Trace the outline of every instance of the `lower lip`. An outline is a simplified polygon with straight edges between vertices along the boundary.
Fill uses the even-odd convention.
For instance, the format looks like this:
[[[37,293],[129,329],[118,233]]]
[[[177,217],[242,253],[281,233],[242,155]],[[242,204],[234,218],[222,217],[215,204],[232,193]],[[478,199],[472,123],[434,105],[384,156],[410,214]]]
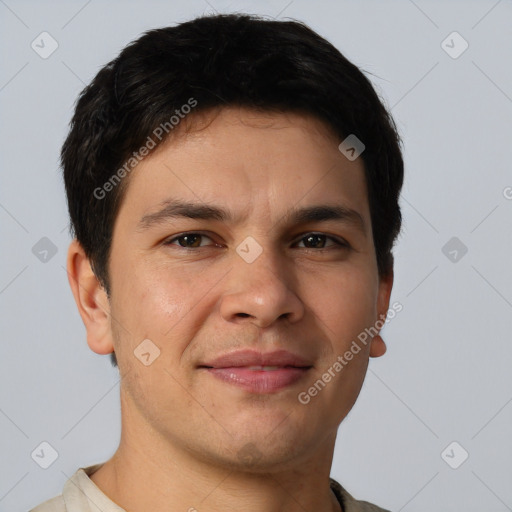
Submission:
[[[208,372],[217,378],[223,381],[240,387],[252,393],[273,393],[292,385],[304,377],[310,368],[285,367],[275,370],[251,370],[245,367],[229,367],[227,368],[207,368]]]

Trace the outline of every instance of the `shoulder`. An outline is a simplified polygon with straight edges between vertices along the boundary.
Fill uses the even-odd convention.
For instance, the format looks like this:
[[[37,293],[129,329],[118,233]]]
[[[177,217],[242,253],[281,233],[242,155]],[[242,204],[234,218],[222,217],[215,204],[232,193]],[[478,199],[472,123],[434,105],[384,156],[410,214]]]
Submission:
[[[41,503],[28,512],[90,512],[92,509],[92,505],[96,505],[94,510],[98,509],[104,512],[125,512],[106,497],[98,487],[90,480],[89,476],[104,463],[79,468],[65,483],[62,493]]]
[[[345,489],[338,482],[331,478],[330,480],[331,488],[341,504],[343,508],[343,512],[391,512],[388,510],[366,501],[357,500]]]
[[[62,495],[60,495],[43,502],[28,512],[66,512],[65,502]]]

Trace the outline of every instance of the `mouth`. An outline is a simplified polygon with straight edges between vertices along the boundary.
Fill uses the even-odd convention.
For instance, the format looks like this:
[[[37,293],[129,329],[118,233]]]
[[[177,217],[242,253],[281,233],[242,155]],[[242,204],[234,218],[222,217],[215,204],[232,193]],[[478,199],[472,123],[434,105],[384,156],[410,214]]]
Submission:
[[[251,393],[266,394],[278,392],[292,386],[305,377],[313,366],[306,359],[286,351],[278,351],[270,353],[262,353],[254,351],[238,351],[221,356],[206,364],[200,365],[199,369],[205,370],[208,374],[225,383],[239,387]]]

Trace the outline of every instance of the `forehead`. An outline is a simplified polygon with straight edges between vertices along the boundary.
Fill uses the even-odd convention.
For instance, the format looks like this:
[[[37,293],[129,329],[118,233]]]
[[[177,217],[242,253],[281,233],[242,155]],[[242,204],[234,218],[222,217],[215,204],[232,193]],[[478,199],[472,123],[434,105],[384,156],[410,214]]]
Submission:
[[[337,204],[348,209],[357,210],[364,220],[369,214],[362,158],[350,161],[338,150],[339,140],[326,124],[312,116],[295,113],[260,112],[241,108],[224,108],[213,115],[197,115],[189,120],[186,128],[164,142],[137,165],[130,178],[123,204],[146,218],[174,200],[180,200],[195,204],[229,206],[230,216],[246,220],[251,213],[262,216],[284,217],[300,206],[324,204]]]

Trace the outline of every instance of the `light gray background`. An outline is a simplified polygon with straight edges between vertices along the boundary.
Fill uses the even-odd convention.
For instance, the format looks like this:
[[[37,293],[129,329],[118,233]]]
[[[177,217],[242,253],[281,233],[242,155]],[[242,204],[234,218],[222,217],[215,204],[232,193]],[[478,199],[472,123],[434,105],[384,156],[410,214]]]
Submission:
[[[406,179],[401,202],[405,228],[396,249],[396,274],[392,300],[403,303],[403,310],[383,330],[389,353],[372,361],[360,398],[340,430],[331,474],[354,495],[395,511],[512,511],[512,273],[511,269],[512,203],[511,140],[512,98],[512,4],[511,0],[453,1],[230,1],[219,0],[120,2],[82,1],[48,2],[0,0],[0,87],[1,227],[0,306],[1,310],[0,395],[0,511],[22,512],[61,492],[64,482],[77,468],[107,460],[117,447],[120,429],[118,373],[106,356],[95,355],[86,345],[84,328],[73,301],[64,269],[69,236],[64,191],[58,167],[58,155],[77,94],[122,47],[148,29],[181,22],[204,12],[242,11],[303,20],[338,47],[351,61],[365,69],[397,121],[405,146]],[[42,59],[30,46],[41,31],[48,31],[60,46],[48,59]],[[58,451],[58,459],[46,470],[35,463],[30,454],[45,440]],[[454,60],[440,44],[455,30],[470,44],[467,50]],[[44,263],[31,250],[42,237],[48,237],[59,251]],[[455,236],[469,251],[453,263],[441,250]],[[446,464],[460,462],[461,447],[440,455],[455,440],[470,456],[457,470]],[[461,42],[447,40],[455,52]]]

